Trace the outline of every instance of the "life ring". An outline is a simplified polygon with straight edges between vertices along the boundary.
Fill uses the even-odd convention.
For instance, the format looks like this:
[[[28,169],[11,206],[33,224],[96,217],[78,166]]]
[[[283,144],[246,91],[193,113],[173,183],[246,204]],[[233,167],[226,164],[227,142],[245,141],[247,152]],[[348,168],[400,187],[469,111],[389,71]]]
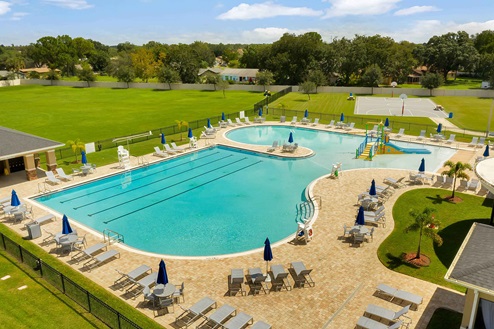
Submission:
[[[313,233],[313,231],[311,227],[308,231],[308,236],[311,237],[312,237]]]

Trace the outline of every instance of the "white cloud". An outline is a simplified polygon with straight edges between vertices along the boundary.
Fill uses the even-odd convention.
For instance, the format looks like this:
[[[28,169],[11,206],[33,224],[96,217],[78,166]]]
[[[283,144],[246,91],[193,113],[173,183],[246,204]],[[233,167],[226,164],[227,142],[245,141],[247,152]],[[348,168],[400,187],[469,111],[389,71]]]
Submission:
[[[66,8],[79,10],[84,9],[92,8],[94,5],[88,4],[86,0],[44,0],[42,1],[48,4]]]
[[[250,5],[245,3],[243,3],[217,16],[217,19],[224,20],[242,20],[259,19],[280,16],[321,16],[324,12],[315,10],[305,7],[288,7],[276,4],[272,2],[265,2],[263,3]]]
[[[12,14],[11,20],[17,21],[22,19],[24,17],[28,15],[29,15],[29,13],[23,12],[16,12]]]
[[[399,10],[394,13],[395,16],[403,16],[412,15],[420,13],[430,12],[439,11],[439,9],[433,6],[413,6],[411,7]]]
[[[11,10],[10,5],[12,5],[8,2],[4,1],[0,1],[0,15],[4,15],[5,14]]]
[[[482,22],[472,22],[463,24],[459,24],[457,28],[457,31],[465,31],[469,33],[469,34],[473,34],[480,33],[485,30],[494,30],[494,20],[488,20],[490,21]]]
[[[322,18],[328,18],[345,16],[354,15],[378,15],[386,13],[390,11],[396,7],[396,4],[402,0],[372,0],[360,1],[338,0],[325,0],[330,3],[331,3],[331,7],[326,10],[326,15]]]

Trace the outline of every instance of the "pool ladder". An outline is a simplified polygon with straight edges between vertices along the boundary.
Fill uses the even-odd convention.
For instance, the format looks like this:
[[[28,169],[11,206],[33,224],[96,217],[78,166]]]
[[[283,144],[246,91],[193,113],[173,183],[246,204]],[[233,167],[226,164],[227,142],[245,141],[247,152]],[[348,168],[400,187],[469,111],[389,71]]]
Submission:
[[[121,234],[120,234],[117,232],[107,229],[103,230],[104,242],[108,242],[109,246],[110,245],[115,242],[115,243],[122,242],[123,244],[124,240],[124,236]]]
[[[143,156],[139,156],[137,159],[138,165],[142,165],[145,166],[149,165],[149,161]]]
[[[45,193],[51,192],[51,190],[47,187],[46,182],[41,182],[39,183],[38,184],[38,193],[42,194]]]

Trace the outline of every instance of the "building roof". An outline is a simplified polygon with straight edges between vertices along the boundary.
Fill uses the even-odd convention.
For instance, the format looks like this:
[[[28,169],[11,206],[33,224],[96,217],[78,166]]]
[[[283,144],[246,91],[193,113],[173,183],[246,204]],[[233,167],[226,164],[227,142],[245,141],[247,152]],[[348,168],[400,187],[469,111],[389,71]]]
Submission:
[[[205,69],[199,69],[199,71],[198,75],[202,75],[206,73],[207,72],[215,73],[215,74],[232,76],[249,77],[255,77],[256,75],[259,71],[259,69],[237,68],[209,68]]]
[[[490,294],[494,294],[494,245],[492,242],[494,239],[494,227],[492,226],[476,222],[472,226],[450,267],[445,275],[445,279],[465,287],[475,289]]]
[[[20,69],[19,71],[22,73],[28,73],[33,71],[38,73],[40,74],[47,73],[51,71],[51,69],[46,67],[42,67],[40,68],[32,68]],[[56,72],[60,72],[60,70],[59,69],[55,69]]]
[[[4,127],[0,127],[0,160],[10,159],[29,154],[47,151],[59,147],[64,146],[65,144],[29,134]]]

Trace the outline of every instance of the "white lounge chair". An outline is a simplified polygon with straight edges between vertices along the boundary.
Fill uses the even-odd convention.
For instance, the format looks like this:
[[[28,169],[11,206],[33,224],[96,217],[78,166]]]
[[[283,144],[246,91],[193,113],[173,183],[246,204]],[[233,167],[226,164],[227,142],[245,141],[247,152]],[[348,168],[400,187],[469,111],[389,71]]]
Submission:
[[[292,124],[296,124],[297,122],[297,116],[293,116],[291,123]]]
[[[48,221],[52,220],[56,218],[53,214],[50,214],[43,216],[36,219],[33,221],[40,225]]]
[[[464,179],[460,179],[459,188],[464,189],[462,190],[467,190],[468,188],[468,181]]]
[[[179,152],[177,151],[172,149],[168,144],[164,144],[165,150],[168,154],[173,155],[177,154]]]
[[[470,190],[476,192],[477,189],[479,185],[479,180],[477,179],[471,179],[469,182],[468,186],[468,190]]]
[[[212,139],[216,138],[216,135],[214,134],[208,134],[204,131],[202,131],[200,137],[200,139]]]
[[[253,317],[243,312],[239,312],[236,316],[231,318],[223,327],[226,329],[240,329],[245,328],[248,324],[252,324],[253,322]]]
[[[227,119],[227,125],[230,126],[236,126],[236,124],[232,122],[232,120],[231,119]]]
[[[417,140],[424,140],[425,138],[425,136],[426,130],[421,130],[420,134],[417,138]]]
[[[265,322],[261,321],[256,321],[258,322],[254,323],[250,329],[271,329],[272,327],[271,325]]]
[[[478,137],[474,136],[473,138],[472,136],[472,141],[467,145],[470,146],[476,147],[476,146],[478,143]]]
[[[153,155],[163,157],[167,157],[168,155],[167,153],[159,149],[159,147],[154,147],[155,153],[154,151]]]
[[[410,309],[410,305],[408,305],[404,307],[400,310],[396,312],[373,304],[369,304],[365,311],[365,315],[375,316],[389,321],[395,321],[406,314],[409,310]]]
[[[216,328],[222,328],[225,321],[231,316],[236,314],[236,309],[228,304],[225,304],[215,310],[211,315],[207,317],[205,315],[205,320],[195,328],[201,328],[204,326],[215,329]]]
[[[299,261],[295,262],[292,262],[291,265],[292,268],[295,273],[295,284],[301,287],[302,287],[307,283],[310,287],[314,287],[315,283],[312,279],[310,275],[312,269],[306,269],[306,268],[303,262]]]
[[[446,144],[450,144],[454,142],[455,140],[456,135],[454,134],[450,134],[449,138],[447,138],[449,139],[445,141]]]
[[[278,146],[278,141],[273,141],[273,142],[272,146],[267,149],[268,152],[272,152],[275,151]]]
[[[249,118],[250,117],[244,117],[244,123],[247,124],[252,124],[252,123]]]
[[[114,286],[122,288],[127,285],[138,280],[149,272],[149,273],[152,272],[152,268],[147,265],[140,265],[140,266],[131,271],[127,273],[122,272],[117,269],[116,270],[121,276],[116,280],[114,282]]]
[[[95,267],[99,266],[107,261],[112,258],[116,257],[116,256],[120,257],[120,255],[119,251],[115,250],[108,250],[94,257],[93,257],[85,263],[84,263],[83,267],[85,267],[90,270]]]
[[[241,119],[237,117],[235,118],[237,125],[239,125],[240,126],[246,124],[240,120]]]
[[[313,124],[312,122],[312,126],[316,126],[319,122],[319,118],[315,118]]]
[[[46,181],[51,182],[49,183],[57,184],[62,183],[60,182],[62,181],[55,177],[55,176],[53,172],[48,170],[45,173],[47,177],[45,180]]]
[[[73,179],[73,177],[72,175],[68,175],[64,172],[63,168],[56,168],[56,171],[59,177],[64,180],[68,181]]]
[[[172,142],[170,143],[173,150],[179,152],[184,152],[185,150],[186,149],[182,146],[177,146],[175,142]]]
[[[396,322],[389,326],[387,325],[372,319],[368,318],[364,316],[362,316],[358,319],[357,323],[357,327],[359,328],[366,329],[397,329],[401,327],[403,323],[401,320]]]
[[[104,243],[98,243],[96,244],[88,247],[83,250],[80,251],[76,254],[72,256],[72,260],[74,260],[78,263],[83,260],[89,258],[91,258],[96,253],[102,250],[107,248],[107,245]]]
[[[477,147],[479,147],[480,148],[485,146],[485,137],[480,137],[480,138],[476,146]]]
[[[175,318],[175,323],[181,327],[185,326],[187,328],[194,322],[203,316],[203,314],[211,308],[216,308],[216,301],[208,297],[204,297],[189,308],[186,309],[179,305],[184,312]]]
[[[395,299],[398,299],[405,303],[411,304],[417,306],[421,304],[423,300],[422,297],[403,290],[397,289],[389,286],[385,284],[379,284],[377,287],[377,293],[385,297],[388,297],[391,302]]]
[[[399,131],[395,136],[397,138],[399,138],[403,137],[405,128],[400,128]]]
[[[354,130],[355,122],[351,122],[348,126],[344,128],[344,130],[349,131],[351,131],[353,128]]]
[[[325,126],[327,127],[325,128],[334,128],[335,126],[335,120],[331,120],[329,124]]]

